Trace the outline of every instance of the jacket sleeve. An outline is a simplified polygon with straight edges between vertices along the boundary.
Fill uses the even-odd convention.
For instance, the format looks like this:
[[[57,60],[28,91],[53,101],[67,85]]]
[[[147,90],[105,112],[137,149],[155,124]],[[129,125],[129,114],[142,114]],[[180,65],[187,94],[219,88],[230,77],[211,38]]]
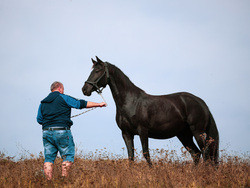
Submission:
[[[43,123],[43,116],[41,110],[41,103],[39,106],[37,117],[37,122],[42,125]]]
[[[87,101],[81,99],[79,100],[67,95],[61,94],[59,95],[62,97],[69,107],[79,109],[86,108],[87,104]]]

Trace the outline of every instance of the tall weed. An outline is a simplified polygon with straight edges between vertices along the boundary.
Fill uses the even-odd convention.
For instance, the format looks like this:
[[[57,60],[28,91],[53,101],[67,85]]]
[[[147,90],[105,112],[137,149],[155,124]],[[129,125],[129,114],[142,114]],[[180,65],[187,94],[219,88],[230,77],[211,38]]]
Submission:
[[[47,181],[43,173],[43,165],[44,159],[41,152],[38,157],[31,155],[26,158],[22,158],[16,161],[0,152],[0,187],[49,187],[118,187],[150,187],[154,188],[161,187],[250,187],[250,163],[249,156],[242,157],[238,156],[230,156],[222,153],[219,165],[216,167],[202,161],[195,167],[190,157],[184,150],[180,158],[176,157],[175,151],[157,150],[151,151],[152,155],[153,167],[150,168],[144,159],[137,157],[136,161],[132,163],[127,160],[109,153],[104,150],[94,152],[89,155],[82,155],[82,153],[76,155],[75,162],[71,169],[70,176],[66,179],[62,179],[61,174],[61,167],[62,159],[57,158],[54,167],[54,176],[52,181]]]

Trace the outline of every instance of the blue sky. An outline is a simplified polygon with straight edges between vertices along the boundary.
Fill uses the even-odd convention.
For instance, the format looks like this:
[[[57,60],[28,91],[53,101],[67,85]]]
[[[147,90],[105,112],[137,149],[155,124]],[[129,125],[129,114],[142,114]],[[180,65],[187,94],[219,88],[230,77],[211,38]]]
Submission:
[[[90,59],[96,56],[117,66],[131,79],[133,83],[148,93],[157,95],[185,91],[192,93],[205,100],[213,115],[220,133],[220,149],[238,153],[249,153],[250,149],[249,140],[250,126],[249,122],[250,112],[250,89],[249,85],[250,77],[250,4],[248,0],[173,1],[169,0],[145,1],[121,1],[109,0],[105,1],[59,0],[0,0],[0,85],[1,89],[0,98],[1,102],[0,111],[0,151],[12,156],[18,155],[25,151],[36,155],[43,150],[41,126],[36,122],[37,109],[41,100],[48,95],[51,83],[57,80],[65,84],[65,93],[74,97],[97,102],[101,102],[102,98],[95,93],[90,97],[83,96],[81,89],[91,70],[92,63]],[[108,86],[102,93],[108,104],[107,108],[97,109],[79,117],[73,119],[74,123],[72,130],[77,147],[84,152],[94,152],[104,148],[114,154],[123,154],[124,143],[120,131],[115,122],[115,105]],[[150,149],[173,149],[179,151],[182,146],[177,138],[166,140],[150,140]],[[135,147],[141,152],[139,138],[135,136]],[[72,115],[83,111],[73,110]]]

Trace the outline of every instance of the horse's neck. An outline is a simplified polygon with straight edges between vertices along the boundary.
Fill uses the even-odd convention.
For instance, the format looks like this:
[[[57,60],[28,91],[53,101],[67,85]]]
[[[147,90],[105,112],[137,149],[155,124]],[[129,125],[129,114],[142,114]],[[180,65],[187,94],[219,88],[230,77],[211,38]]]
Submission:
[[[110,75],[110,80],[109,85],[114,99],[117,106],[121,106],[125,103],[127,103],[129,98],[133,100],[137,100],[136,99],[140,94],[145,92],[143,91],[132,83],[128,77],[119,69],[113,65],[109,65],[112,67],[110,69],[109,67]]]

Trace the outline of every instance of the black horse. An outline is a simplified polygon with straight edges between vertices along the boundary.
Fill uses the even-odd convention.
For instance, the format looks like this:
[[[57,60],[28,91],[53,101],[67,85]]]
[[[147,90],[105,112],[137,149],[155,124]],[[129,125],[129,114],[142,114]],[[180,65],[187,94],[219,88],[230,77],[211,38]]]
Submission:
[[[98,57],[96,57],[97,61],[92,59],[93,65],[93,69],[88,79],[82,89],[84,95],[90,96],[93,91],[101,92],[100,88],[104,88],[108,84],[110,88],[116,105],[116,121],[120,129],[128,151],[129,160],[134,160],[134,135],[139,135],[142,144],[143,154],[149,164],[151,165],[148,146],[148,138],[163,139],[167,139],[176,136],[190,153],[193,159],[195,164],[197,164],[202,154],[204,160],[211,159],[214,163],[218,163],[219,136],[217,128],[213,117],[209,109],[203,100],[189,93],[183,92],[166,95],[157,96],[149,95],[133,84],[127,76],[118,68],[110,63],[101,61]],[[195,138],[200,149],[194,144],[193,137]]]

